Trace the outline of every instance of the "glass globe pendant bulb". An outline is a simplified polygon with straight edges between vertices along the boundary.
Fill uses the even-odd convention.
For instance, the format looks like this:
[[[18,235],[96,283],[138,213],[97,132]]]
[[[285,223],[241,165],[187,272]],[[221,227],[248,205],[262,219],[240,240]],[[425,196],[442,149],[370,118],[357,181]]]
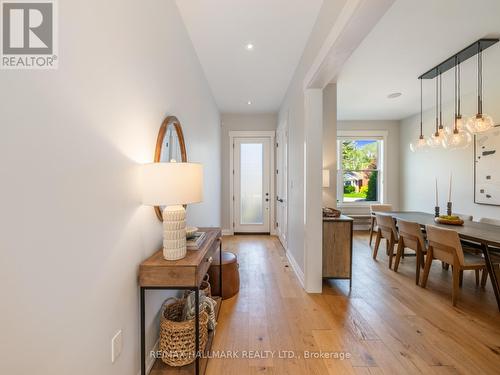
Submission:
[[[413,152],[425,151],[427,148],[427,143],[422,134],[417,141],[410,143],[410,150]]]
[[[443,146],[447,149],[455,150],[467,148],[471,144],[472,138],[470,133],[466,131],[462,130],[455,129],[447,136],[443,142]]]
[[[478,114],[470,118],[467,122],[467,129],[472,133],[479,133],[484,132],[494,127],[494,123],[492,117],[485,114],[478,113]]]
[[[438,131],[430,136],[427,141],[428,146],[432,148],[436,148],[442,145],[442,143],[445,137],[443,136],[445,135],[444,130],[440,132]]]

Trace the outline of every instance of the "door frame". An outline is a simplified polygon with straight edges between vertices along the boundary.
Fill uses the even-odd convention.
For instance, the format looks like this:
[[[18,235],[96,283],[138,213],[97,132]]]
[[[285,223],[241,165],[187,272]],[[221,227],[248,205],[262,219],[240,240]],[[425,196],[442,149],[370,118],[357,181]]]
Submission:
[[[276,232],[283,247],[287,252],[288,244],[288,203],[289,199],[288,178],[288,167],[289,163],[288,152],[288,112],[283,122],[279,124],[276,133],[276,141],[278,145],[276,148],[276,168],[279,169],[279,173],[276,173],[276,194],[278,194],[278,188],[281,184],[279,182],[281,178],[281,183],[286,191],[285,212],[284,217],[280,219],[286,220],[286,227],[283,232],[284,227],[283,222],[279,222],[280,218],[278,214],[279,206],[276,201],[276,219],[278,226],[275,225]],[[279,160],[278,156],[281,152],[282,163],[285,165],[279,166],[278,164]],[[279,139],[278,133],[282,134],[283,139]],[[278,195],[276,195],[277,199]]]
[[[276,132],[274,131],[230,131],[229,134],[230,159],[229,168],[230,183],[229,196],[231,234],[234,234],[234,202],[234,138],[269,138],[271,146],[270,153],[270,201],[270,235],[276,235],[276,208],[275,199],[271,199],[275,196],[275,185],[276,181],[275,166],[275,159],[276,147],[275,138]]]

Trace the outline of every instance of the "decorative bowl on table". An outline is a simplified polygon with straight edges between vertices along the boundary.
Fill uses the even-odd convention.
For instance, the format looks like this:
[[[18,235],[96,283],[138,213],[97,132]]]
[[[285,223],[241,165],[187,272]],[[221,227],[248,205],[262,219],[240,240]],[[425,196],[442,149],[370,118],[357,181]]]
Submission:
[[[196,227],[187,227],[186,230],[186,235],[187,239],[192,238],[198,230],[198,228]]]
[[[440,224],[449,225],[458,225],[460,226],[464,224],[464,222],[459,216],[453,215],[442,215],[440,216],[435,218],[435,222]]]

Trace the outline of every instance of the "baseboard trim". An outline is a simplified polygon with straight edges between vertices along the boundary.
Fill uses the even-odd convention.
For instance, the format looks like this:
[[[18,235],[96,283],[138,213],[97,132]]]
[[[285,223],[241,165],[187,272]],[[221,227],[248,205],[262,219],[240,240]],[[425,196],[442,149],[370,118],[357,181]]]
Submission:
[[[159,337],[158,339],[155,343],[152,349],[146,352],[146,374],[149,374],[151,371],[154,365],[156,359],[151,357],[149,354],[152,352],[150,351],[157,352],[159,349],[159,339],[160,341]],[[139,371],[138,375],[141,375],[141,371]]]
[[[234,235],[234,234],[233,230],[229,229],[222,229],[222,235],[225,236],[229,236]]]
[[[354,224],[353,226],[353,230],[356,231],[366,231],[370,229],[370,225],[368,224],[365,225],[361,224]]]
[[[301,285],[305,290],[304,276],[303,272],[300,268],[292,254],[287,250],[286,251],[286,256],[291,266]]]

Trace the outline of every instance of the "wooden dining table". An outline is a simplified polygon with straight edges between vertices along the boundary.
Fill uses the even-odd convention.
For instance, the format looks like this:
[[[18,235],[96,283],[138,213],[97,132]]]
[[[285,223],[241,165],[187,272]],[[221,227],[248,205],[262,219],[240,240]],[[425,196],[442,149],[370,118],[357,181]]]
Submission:
[[[500,228],[499,226],[471,221],[465,221],[463,225],[449,225],[439,224],[435,222],[433,214],[423,212],[411,211],[393,211],[391,212],[377,212],[377,214],[391,216],[397,220],[401,220],[419,223],[423,228],[426,225],[431,225],[456,231],[462,241],[466,242],[468,246],[476,247],[482,250],[484,258],[496,299],[499,311],[500,311],[500,271],[494,265],[492,259],[492,255],[496,255],[500,256]]]

